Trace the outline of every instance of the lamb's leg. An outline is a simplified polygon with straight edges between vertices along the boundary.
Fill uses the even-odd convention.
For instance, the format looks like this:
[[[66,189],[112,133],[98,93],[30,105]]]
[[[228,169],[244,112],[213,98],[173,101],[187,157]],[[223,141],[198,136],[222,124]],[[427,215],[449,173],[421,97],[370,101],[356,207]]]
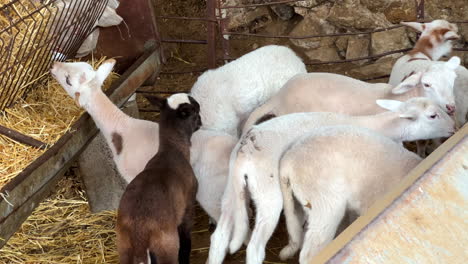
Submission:
[[[326,196],[322,196],[321,198],[315,200],[315,203],[303,207],[308,215],[308,221],[307,230],[304,238],[303,247],[300,253],[299,263],[303,264],[310,263],[311,259],[324,247],[333,240],[336,231],[346,211],[346,200],[336,196],[338,194],[334,193]]]
[[[120,263],[125,264],[132,264],[133,262],[133,252],[130,240],[128,235],[124,232],[122,232],[122,229],[117,224],[117,248],[119,256],[120,262]]]
[[[418,140],[417,142],[416,140],[417,153],[421,158],[425,158],[426,156],[427,141],[425,140]]]
[[[191,205],[190,208],[187,209],[183,219],[183,221],[178,227],[178,232],[180,244],[179,253],[179,263],[182,264],[186,264],[190,263],[191,243],[192,217],[193,219],[193,209]]]
[[[234,205],[232,204],[234,192],[233,191],[229,184],[228,184],[225,191],[223,195],[222,212],[215,229],[214,233],[211,235],[210,242],[209,256],[207,262],[209,264],[221,264],[227,252],[228,247],[231,236],[233,225],[233,215]]]
[[[292,190],[289,182],[289,178],[285,177],[286,178],[281,179],[281,188],[283,195],[283,200],[284,212],[289,239],[288,245],[282,249],[279,255],[281,260],[285,260],[290,258],[299,250],[301,246],[303,241],[302,214],[298,214],[298,212],[296,212],[295,203]]]
[[[258,184],[249,185],[252,197],[256,207],[256,217],[254,230],[252,232],[250,240],[247,249],[247,264],[262,263],[265,257],[265,250],[267,242],[272,235],[279,220],[283,205],[282,196],[277,175],[270,175],[273,177],[268,177],[268,182],[262,182]]]

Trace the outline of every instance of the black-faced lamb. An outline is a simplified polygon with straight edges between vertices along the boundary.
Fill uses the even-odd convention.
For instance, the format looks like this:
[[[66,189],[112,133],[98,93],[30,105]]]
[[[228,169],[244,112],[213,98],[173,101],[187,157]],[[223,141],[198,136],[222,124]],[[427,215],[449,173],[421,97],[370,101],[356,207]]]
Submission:
[[[146,264],[153,263],[165,264],[188,263],[191,250],[191,232],[193,208],[197,189],[197,182],[190,163],[190,139],[193,133],[200,128],[199,104],[192,98],[186,94],[174,94],[166,100],[156,97],[147,97],[152,103],[158,105],[161,112],[160,117],[160,140],[159,151],[148,163],[142,172],[138,174],[125,190],[119,206],[116,228],[118,249],[121,263],[142,263]]]

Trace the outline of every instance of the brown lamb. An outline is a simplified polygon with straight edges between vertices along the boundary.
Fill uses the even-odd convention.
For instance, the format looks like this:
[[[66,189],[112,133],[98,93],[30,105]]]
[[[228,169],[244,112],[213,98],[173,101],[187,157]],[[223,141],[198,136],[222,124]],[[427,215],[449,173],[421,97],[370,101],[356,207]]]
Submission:
[[[176,94],[166,99],[152,96],[147,98],[153,104],[160,108],[160,142],[159,151],[148,163],[145,168],[127,187],[122,197],[118,212],[116,229],[117,233],[117,243],[121,264],[140,263],[148,264],[152,263],[164,264],[189,263],[191,248],[191,233],[193,208],[198,185],[189,161],[190,138],[193,133],[201,127],[201,120],[199,114],[200,106],[194,99],[186,94]]]

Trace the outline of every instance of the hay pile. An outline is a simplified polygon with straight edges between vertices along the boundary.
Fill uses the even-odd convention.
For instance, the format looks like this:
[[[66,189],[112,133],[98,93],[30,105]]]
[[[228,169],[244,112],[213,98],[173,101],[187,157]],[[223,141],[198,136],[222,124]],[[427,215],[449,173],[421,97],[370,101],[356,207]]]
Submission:
[[[65,177],[59,183],[60,188],[56,194],[43,201],[16,233],[0,251],[0,263],[118,263],[118,257],[115,242],[115,227],[116,215],[114,211],[108,211],[95,214],[91,214],[81,185],[75,178]]]
[[[31,92],[25,100],[19,99],[17,103],[11,108],[7,108],[3,113],[0,113],[0,125],[16,130],[24,134],[46,143],[49,147],[55,143],[60,137],[68,131],[73,124],[81,115],[84,112],[57,82],[49,75],[47,79],[36,86]],[[40,150],[33,147],[27,146],[0,135],[0,188],[24,169],[28,165],[41,155],[46,150]],[[109,88],[112,82],[118,78],[118,74],[112,73],[107,79],[104,85],[103,89]],[[96,69],[106,58],[102,58],[98,61],[90,62]]]

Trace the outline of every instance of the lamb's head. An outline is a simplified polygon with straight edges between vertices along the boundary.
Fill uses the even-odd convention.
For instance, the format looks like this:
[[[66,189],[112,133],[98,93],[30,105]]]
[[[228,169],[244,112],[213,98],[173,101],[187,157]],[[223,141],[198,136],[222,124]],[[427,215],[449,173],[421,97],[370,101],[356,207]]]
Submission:
[[[160,109],[160,129],[162,130],[166,127],[170,127],[177,130],[182,130],[189,137],[201,127],[200,106],[194,98],[184,93],[179,93],[171,96],[166,99],[155,96],[146,96],[150,103],[154,105]]]
[[[437,103],[443,108],[446,109],[447,114],[453,115],[455,111],[454,86],[455,80],[457,76],[455,70],[460,64],[460,57],[455,56],[446,62],[439,62],[433,63],[425,72],[418,72],[409,76],[401,83],[392,90],[392,93],[397,94],[401,94],[406,92],[409,90],[419,86],[423,89],[423,95]]]
[[[428,98],[422,97],[415,97],[403,102],[392,100],[377,100],[376,103],[381,107],[390,111],[398,114],[400,119],[404,122],[404,129],[403,133],[405,140],[410,141],[445,137],[449,137],[455,133],[455,124],[451,117],[436,103]]]
[[[435,20],[429,23],[407,22],[401,22],[401,24],[408,26],[422,33],[416,46],[421,45],[428,49],[432,49],[431,55],[433,60],[438,60],[440,57],[448,55],[452,51],[453,45],[453,41],[458,39],[461,37],[457,34],[458,32],[458,27],[454,24],[450,23],[445,20]]]
[[[76,102],[79,105],[83,107],[88,104],[91,96],[94,91],[100,91],[102,85],[104,81],[111,72],[116,61],[114,59],[110,59],[103,62],[96,71],[93,68],[90,64],[83,62],[54,62],[50,71],[52,75],[66,91]]]

